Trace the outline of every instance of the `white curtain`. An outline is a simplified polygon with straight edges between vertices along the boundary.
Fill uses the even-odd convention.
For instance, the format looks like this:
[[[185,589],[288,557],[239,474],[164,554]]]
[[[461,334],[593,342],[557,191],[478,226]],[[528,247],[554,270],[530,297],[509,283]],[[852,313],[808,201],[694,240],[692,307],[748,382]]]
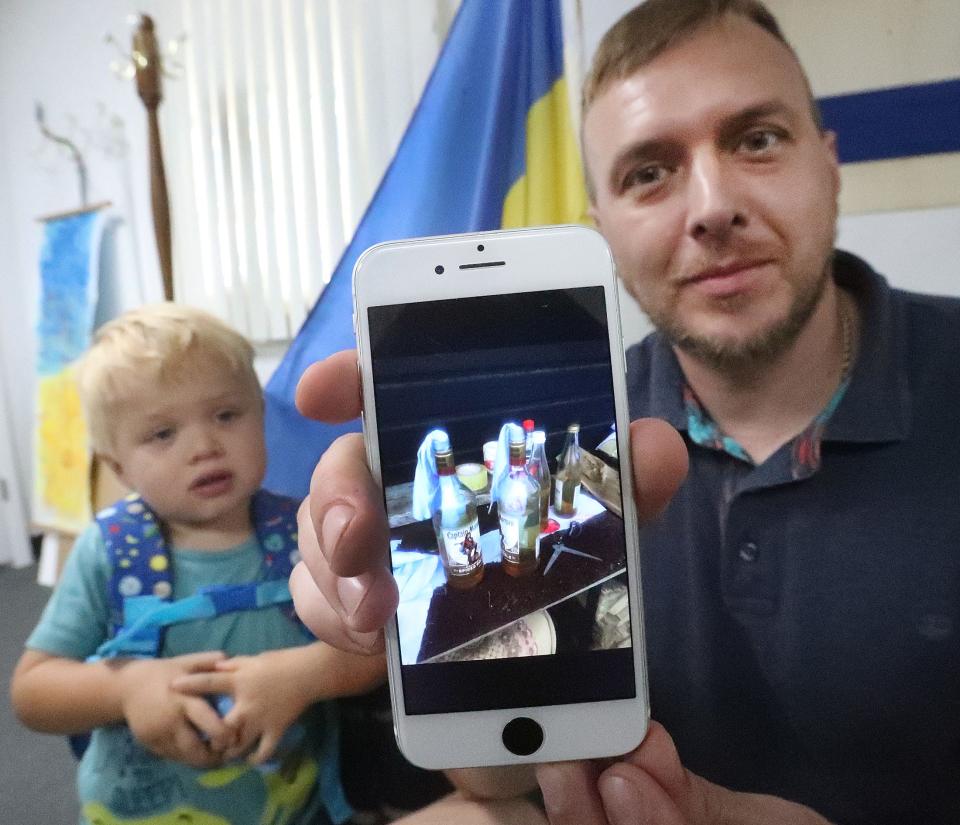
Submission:
[[[431,70],[460,0],[181,0],[179,26],[186,36],[179,59],[183,66],[179,79],[167,79],[162,113],[166,169],[170,190],[176,299],[209,308],[258,343],[292,338],[329,278],[392,157]]]
[[[31,564],[33,559],[29,541],[26,513],[26,503],[21,494],[12,440],[13,436],[12,422],[7,396],[0,397],[0,565],[11,565],[15,567],[22,567]]]

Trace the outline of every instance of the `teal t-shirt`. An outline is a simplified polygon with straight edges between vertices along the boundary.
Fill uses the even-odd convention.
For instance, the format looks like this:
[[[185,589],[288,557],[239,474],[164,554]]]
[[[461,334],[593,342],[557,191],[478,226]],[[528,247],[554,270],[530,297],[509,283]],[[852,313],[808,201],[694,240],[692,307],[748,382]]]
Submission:
[[[276,770],[266,771],[238,763],[211,770],[200,770],[153,755],[134,739],[124,724],[95,729],[79,766],[77,778],[82,825],[185,825],[301,825],[344,821],[351,814],[339,781],[337,725],[334,706],[327,702],[311,707],[301,720],[306,731],[305,746],[298,758],[284,760]],[[78,539],[68,559],[59,584],[26,644],[28,648],[77,660],[87,659],[108,636],[110,570],[99,526],[92,524]],[[309,639],[277,606],[177,624],[165,630],[161,656],[173,656],[207,650],[221,650],[230,655],[251,655],[268,650],[300,646]],[[262,553],[254,536],[241,545],[224,551],[172,550],[173,599],[193,595],[199,587],[214,584],[237,584],[261,580]]]

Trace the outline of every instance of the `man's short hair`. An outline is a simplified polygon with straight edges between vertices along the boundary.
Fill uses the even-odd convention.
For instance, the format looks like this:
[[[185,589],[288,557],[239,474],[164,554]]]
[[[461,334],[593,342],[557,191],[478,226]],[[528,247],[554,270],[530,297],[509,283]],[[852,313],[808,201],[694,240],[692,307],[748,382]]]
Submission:
[[[773,14],[758,0],[646,0],[621,17],[605,34],[598,46],[583,84],[581,113],[583,118],[595,100],[612,82],[627,78],[684,38],[727,14],[741,16],[758,25],[782,43],[796,56]],[[804,72],[810,99],[811,114],[818,129],[822,130],[822,117]]]
[[[93,344],[77,363],[76,372],[80,397],[94,451],[108,454],[114,446],[111,419],[122,407],[124,401],[148,388],[162,394],[164,385],[188,378],[190,369],[201,365],[225,370],[250,386],[251,391],[261,393],[259,381],[253,367],[254,349],[246,338],[209,313],[192,307],[168,302],[134,309],[103,325],[96,333]]]

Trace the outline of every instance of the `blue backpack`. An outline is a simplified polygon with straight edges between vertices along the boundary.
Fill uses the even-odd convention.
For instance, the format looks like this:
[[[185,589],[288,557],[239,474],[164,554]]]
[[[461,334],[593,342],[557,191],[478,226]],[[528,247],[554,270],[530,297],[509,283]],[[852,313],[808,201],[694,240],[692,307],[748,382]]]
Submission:
[[[252,515],[256,533],[263,555],[260,580],[242,584],[205,586],[188,598],[172,601],[172,570],[170,552],[154,514],[138,494],[132,494],[99,512],[95,519],[101,530],[111,571],[109,583],[110,636],[87,661],[121,657],[156,657],[160,653],[164,629],[169,625],[275,605],[281,607],[293,621],[297,622],[309,638],[313,638],[295,616],[287,580],[299,557],[297,541],[296,501],[261,490],[252,499]],[[79,759],[89,742],[88,733],[70,737],[71,747]]]

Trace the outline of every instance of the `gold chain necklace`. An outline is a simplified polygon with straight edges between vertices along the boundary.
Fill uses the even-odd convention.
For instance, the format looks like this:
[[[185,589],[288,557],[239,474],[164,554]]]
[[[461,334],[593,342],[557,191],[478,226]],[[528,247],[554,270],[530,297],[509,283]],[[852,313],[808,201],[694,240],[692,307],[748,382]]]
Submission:
[[[839,317],[841,329],[841,345],[842,355],[840,375],[840,382],[841,384],[848,379],[852,363],[853,353],[853,342],[852,321],[847,303],[839,296]]]

